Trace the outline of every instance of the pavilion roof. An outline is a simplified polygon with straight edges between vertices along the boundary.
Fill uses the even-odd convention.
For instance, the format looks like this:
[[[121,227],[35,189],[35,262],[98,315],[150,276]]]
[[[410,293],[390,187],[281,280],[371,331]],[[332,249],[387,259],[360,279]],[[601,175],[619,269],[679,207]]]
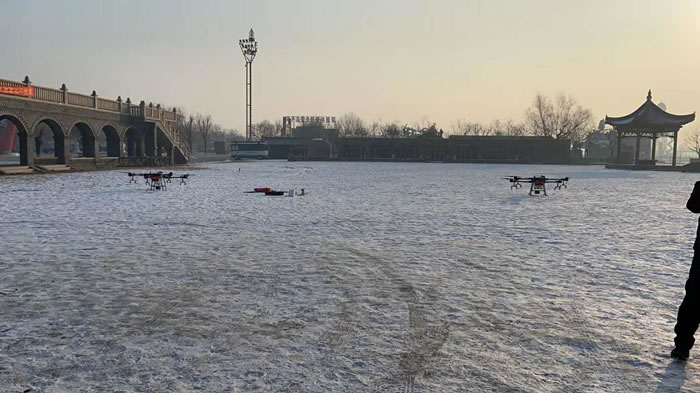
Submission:
[[[616,128],[639,129],[657,129],[665,131],[677,130],[685,124],[694,121],[695,117],[695,113],[684,115],[677,115],[668,113],[652,102],[651,90],[650,89],[646,100],[640,107],[630,114],[620,117],[612,117],[606,116],[605,123],[609,124]]]

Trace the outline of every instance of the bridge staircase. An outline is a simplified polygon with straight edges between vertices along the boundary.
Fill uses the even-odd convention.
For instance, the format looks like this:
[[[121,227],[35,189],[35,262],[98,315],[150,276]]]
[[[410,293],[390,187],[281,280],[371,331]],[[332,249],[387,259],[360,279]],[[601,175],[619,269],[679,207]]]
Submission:
[[[155,130],[160,130],[174,147],[175,161],[184,163],[189,161],[190,153],[188,146],[184,138],[182,138],[177,127],[177,112],[164,110],[160,105],[154,106],[150,103],[147,107],[143,101],[139,106],[134,106],[130,108],[130,114],[132,118],[139,119],[149,124]]]

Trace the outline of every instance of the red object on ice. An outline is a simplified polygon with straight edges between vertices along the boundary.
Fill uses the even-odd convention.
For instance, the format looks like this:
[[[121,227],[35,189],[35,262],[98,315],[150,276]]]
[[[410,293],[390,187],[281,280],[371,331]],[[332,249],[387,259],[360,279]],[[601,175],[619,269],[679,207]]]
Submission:
[[[271,188],[267,187],[263,188],[254,188],[254,192],[266,193],[272,191]]]

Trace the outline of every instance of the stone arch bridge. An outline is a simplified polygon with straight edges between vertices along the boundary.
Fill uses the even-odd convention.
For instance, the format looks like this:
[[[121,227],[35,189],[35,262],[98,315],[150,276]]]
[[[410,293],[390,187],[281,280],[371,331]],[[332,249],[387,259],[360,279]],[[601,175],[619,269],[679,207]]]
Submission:
[[[7,120],[16,128],[19,137],[20,165],[30,167],[42,164],[63,164],[80,169],[121,166],[144,166],[178,164],[187,163],[189,156],[188,146],[180,136],[177,127],[177,113],[142,101],[137,105],[132,104],[129,98],[124,102],[120,97],[115,100],[102,99],[93,91],[91,95],[69,92],[65,85],[58,89],[33,86],[28,77],[22,82],[0,79],[0,121]],[[40,137],[48,129],[53,140],[53,157],[44,157],[38,149],[41,145]]]

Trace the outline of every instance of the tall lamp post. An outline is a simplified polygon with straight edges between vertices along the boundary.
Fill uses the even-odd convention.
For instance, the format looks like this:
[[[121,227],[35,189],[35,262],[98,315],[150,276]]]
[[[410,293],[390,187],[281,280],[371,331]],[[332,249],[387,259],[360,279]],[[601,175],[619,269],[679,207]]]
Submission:
[[[257,53],[257,46],[258,44],[255,40],[253,28],[251,29],[248,38],[239,40],[239,43],[241,50],[246,62],[246,140],[252,140],[252,63]]]

